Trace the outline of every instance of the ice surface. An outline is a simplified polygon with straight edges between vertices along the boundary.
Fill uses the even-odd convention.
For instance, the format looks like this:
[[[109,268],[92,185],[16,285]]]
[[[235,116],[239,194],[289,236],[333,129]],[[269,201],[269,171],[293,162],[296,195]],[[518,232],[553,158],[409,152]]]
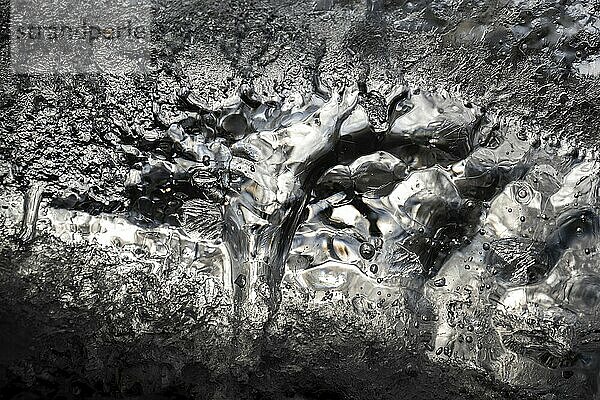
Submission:
[[[85,201],[76,197],[53,202],[42,218],[56,236],[67,241],[83,241],[145,251],[161,265],[167,264],[195,268],[222,280],[239,317],[258,327],[286,300],[281,291],[300,292],[311,307],[346,301],[357,314],[379,313],[408,326],[417,314],[426,320],[419,334],[431,361],[444,363],[450,361],[486,370],[500,380],[527,387],[536,379],[550,380],[565,371],[588,375],[595,342],[585,338],[598,327],[600,276],[596,261],[599,235],[600,163],[584,157],[564,163],[565,155],[525,134],[519,125],[443,91],[428,91],[413,87],[398,87],[380,96],[389,98],[387,122],[374,126],[359,101],[359,90],[351,87],[329,95],[294,96],[275,102],[244,92],[212,110],[204,109],[197,122],[174,123],[163,133],[156,133],[133,145],[123,145],[123,151],[134,161],[126,182],[131,192],[131,208],[120,216],[101,207],[98,214],[83,210]],[[33,190],[25,209],[25,231],[34,224],[39,198]],[[411,329],[400,330],[410,343]]]

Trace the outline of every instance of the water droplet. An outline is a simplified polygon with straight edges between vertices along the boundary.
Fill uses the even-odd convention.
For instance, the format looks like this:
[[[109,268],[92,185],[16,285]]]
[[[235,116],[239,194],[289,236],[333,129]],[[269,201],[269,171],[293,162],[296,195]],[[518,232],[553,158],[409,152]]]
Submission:
[[[375,254],[375,247],[371,244],[366,242],[361,244],[359,250],[360,254],[364,259],[369,260],[373,258]]]
[[[442,287],[446,285],[446,281],[445,277],[441,277],[443,278],[436,279],[434,282],[434,286],[438,287]]]
[[[487,251],[490,250],[490,244],[486,242],[487,243],[483,243],[483,249]]]
[[[374,264],[373,263],[370,267],[370,269],[371,273],[376,274],[378,271],[378,265]]]
[[[244,274],[240,274],[235,280],[234,282],[238,287],[242,288],[246,286],[247,280],[245,275]]]

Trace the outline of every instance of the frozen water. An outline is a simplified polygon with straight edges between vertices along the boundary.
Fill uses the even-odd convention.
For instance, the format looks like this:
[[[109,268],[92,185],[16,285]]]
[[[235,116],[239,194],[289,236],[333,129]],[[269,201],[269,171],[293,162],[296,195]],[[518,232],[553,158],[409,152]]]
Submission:
[[[552,380],[558,374],[589,374],[597,340],[588,338],[598,327],[600,274],[596,265],[599,237],[600,163],[588,157],[574,158],[527,135],[517,121],[508,120],[450,94],[402,86],[377,96],[387,99],[387,120],[373,124],[361,102],[357,88],[275,100],[263,98],[247,88],[215,109],[203,109],[190,120],[172,124],[164,133],[154,133],[133,145],[123,145],[123,151],[131,160],[132,168],[127,179],[132,204],[120,217],[103,206],[90,213],[90,203],[77,198],[56,200],[44,216],[55,235],[69,241],[89,240],[103,245],[140,248],[162,263],[190,266],[220,278],[230,294],[237,315],[260,326],[280,305],[283,290],[301,292],[312,306],[346,301],[356,313],[379,312],[408,324],[412,314],[422,314],[427,354],[433,361],[455,361],[474,368],[483,368],[500,380],[519,385],[532,385],[532,379]],[[31,211],[39,207],[39,193],[33,190],[25,210],[25,232],[36,222]]]

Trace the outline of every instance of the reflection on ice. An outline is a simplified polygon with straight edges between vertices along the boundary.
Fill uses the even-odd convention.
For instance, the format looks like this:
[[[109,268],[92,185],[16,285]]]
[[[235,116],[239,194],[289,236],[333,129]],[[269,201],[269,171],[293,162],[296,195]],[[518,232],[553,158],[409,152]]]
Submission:
[[[49,208],[44,218],[49,224],[50,232],[62,240],[69,243],[85,242],[102,246],[111,246],[120,248],[131,255],[132,259],[140,257],[153,259],[158,269],[181,268],[190,268],[216,277],[226,282],[229,278],[229,264],[224,247],[220,241],[199,240],[191,238],[181,231],[177,231],[166,227],[159,227],[152,229],[142,228],[121,217],[105,214],[94,216],[84,212]]]

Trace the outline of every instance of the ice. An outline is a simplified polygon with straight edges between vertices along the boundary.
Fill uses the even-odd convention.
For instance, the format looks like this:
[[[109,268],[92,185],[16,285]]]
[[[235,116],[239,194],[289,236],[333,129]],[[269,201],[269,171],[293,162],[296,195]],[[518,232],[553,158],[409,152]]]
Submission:
[[[164,264],[196,268],[222,280],[238,318],[255,326],[257,332],[285,299],[281,291],[300,292],[308,305],[346,304],[359,315],[379,315],[394,321],[406,342],[418,340],[424,343],[426,355],[434,362],[451,362],[471,368],[483,369],[501,381],[524,386],[581,368],[595,356],[600,307],[600,273],[597,267],[599,236],[600,167],[596,160],[570,157],[530,136],[517,121],[496,115],[446,92],[399,86],[386,93],[368,92],[377,99],[387,98],[387,121],[373,121],[356,88],[269,100],[244,87],[237,96],[202,112],[195,123],[180,121],[134,145],[122,145],[133,165],[126,182],[131,194],[131,206],[119,216],[98,205],[95,214],[82,210],[81,200],[54,202],[45,215],[54,234],[66,241],[89,241],[105,246],[138,247]],[[26,211],[28,226],[35,223],[31,212]],[[420,334],[411,336],[420,319]],[[34,210],[37,199],[25,208]]]

